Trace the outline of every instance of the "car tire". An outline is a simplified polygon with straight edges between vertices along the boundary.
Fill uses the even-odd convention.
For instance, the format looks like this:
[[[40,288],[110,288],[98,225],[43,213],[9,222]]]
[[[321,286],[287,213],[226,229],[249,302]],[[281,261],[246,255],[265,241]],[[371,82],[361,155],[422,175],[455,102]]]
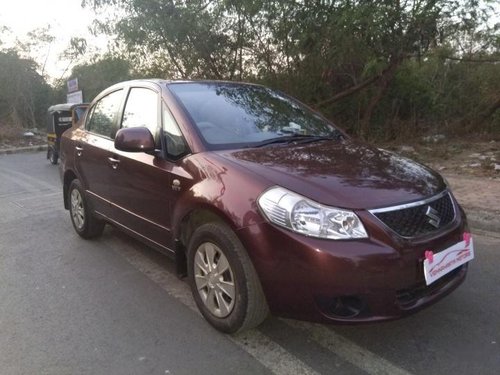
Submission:
[[[72,223],[75,230],[82,238],[88,239],[96,237],[102,234],[105,225],[104,221],[97,219],[92,213],[90,209],[83,189],[79,180],[74,178],[70,185],[68,193],[68,204]]]
[[[188,277],[194,299],[201,313],[210,324],[220,331],[227,333],[233,333],[256,327],[268,316],[269,310],[258,276],[246,251],[234,232],[227,225],[217,222],[205,224],[196,229],[189,242],[187,258],[188,262]]]
[[[51,148],[48,151],[48,155],[47,157],[51,163],[51,164],[56,165],[57,165],[58,161],[58,156],[56,152]]]

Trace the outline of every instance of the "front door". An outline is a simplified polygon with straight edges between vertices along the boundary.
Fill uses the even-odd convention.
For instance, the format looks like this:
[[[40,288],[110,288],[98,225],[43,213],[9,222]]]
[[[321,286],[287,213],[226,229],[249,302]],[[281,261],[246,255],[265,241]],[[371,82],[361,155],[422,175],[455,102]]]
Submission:
[[[173,163],[161,157],[142,152],[136,153],[127,152],[116,150],[112,145],[111,153],[117,164],[111,176],[112,207],[113,211],[112,218],[120,224],[144,238],[166,249],[173,250],[170,217],[172,193],[172,173]],[[160,140],[162,131],[161,122],[161,101],[160,94],[153,89],[142,87],[131,87],[124,108],[121,124],[121,128],[138,127],[147,127],[154,137],[159,151],[162,147]]]

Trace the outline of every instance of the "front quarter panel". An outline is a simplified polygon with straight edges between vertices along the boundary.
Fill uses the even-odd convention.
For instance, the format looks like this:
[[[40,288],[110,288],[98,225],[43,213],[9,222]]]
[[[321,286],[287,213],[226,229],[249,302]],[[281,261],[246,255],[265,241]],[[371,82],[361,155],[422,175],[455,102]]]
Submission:
[[[270,184],[264,179],[240,169],[236,166],[226,162],[221,158],[209,153],[201,153],[190,156],[183,160],[182,169],[188,172],[192,177],[192,185],[181,188],[174,202],[173,215],[174,232],[178,238],[181,223],[189,213],[199,209],[209,210],[225,221],[235,230],[266,221],[258,211],[257,198]]]

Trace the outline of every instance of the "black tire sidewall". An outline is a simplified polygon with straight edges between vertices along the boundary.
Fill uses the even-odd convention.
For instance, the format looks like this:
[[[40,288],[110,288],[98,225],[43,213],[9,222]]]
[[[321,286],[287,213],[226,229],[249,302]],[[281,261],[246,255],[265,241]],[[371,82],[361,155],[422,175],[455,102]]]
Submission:
[[[241,249],[236,249],[237,246],[242,246],[224,234],[224,230],[231,230],[224,226],[213,224],[205,224],[196,230],[189,244],[188,251],[188,276],[193,296],[198,307],[203,316],[216,328],[221,331],[227,333],[234,333],[243,325],[247,313],[248,305],[248,293],[246,276],[238,254]],[[232,270],[235,281],[235,302],[234,307],[230,314],[224,318],[219,318],[213,315],[205,306],[198,292],[194,278],[194,259],[196,251],[201,244],[206,242],[210,242],[218,246],[226,257]]]
[[[88,229],[88,218],[89,212],[88,207],[84,193],[83,189],[80,184],[79,180],[76,179],[71,182],[68,192],[68,204],[70,212],[71,221],[74,228],[76,232],[80,235],[84,235]],[[73,218],[71,200],[72,191],[76,189],[79,192],[82,199],[84,211],[84,224],[80,230],[76,225]]]
[[[58,157],[57,153],[53,150],[52,149],[49,156],[49,160],[52,164],[56,165],[58,162]]]
[[[68,190],[68,196],[67,196],[71,219],[74,228],[78,235],[79,235],[83,238],[88,239],[100,236],[103,232],[105,223],[94,216],[86,197],[85,192],[79,180],[76,179],[72,181]],[[81,196],[84,212],[84,223],[82,228],[78,228],[75,224],[71,210],[71,194],[74,189],[78,190]]]

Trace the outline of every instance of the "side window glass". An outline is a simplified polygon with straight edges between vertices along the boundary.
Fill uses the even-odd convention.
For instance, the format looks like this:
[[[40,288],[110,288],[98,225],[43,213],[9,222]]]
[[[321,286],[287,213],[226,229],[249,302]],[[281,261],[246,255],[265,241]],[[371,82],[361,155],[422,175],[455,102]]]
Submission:
[[[164,134],[167,151],[167,154],[173,158],[178,158],[182,156],[188,152],[188,148],[180,130],[172,115],[165,104],[163,102],[162,107],[162,114]]]
[[[151,90],[144,88],[132,88],[128,96],[124,111],[122,122],[122,128],[140,127],[144,127],[148,128],[156,141],[158,140],[158,134],[159,130],[158,121],[158,94]]]
[[[122,97],[123,90],[118,90],[104,97],[97,102],[92,111],[92,113],[87,123],[87,130],[107,137],[114,138],[117,130],[117,116]]]

